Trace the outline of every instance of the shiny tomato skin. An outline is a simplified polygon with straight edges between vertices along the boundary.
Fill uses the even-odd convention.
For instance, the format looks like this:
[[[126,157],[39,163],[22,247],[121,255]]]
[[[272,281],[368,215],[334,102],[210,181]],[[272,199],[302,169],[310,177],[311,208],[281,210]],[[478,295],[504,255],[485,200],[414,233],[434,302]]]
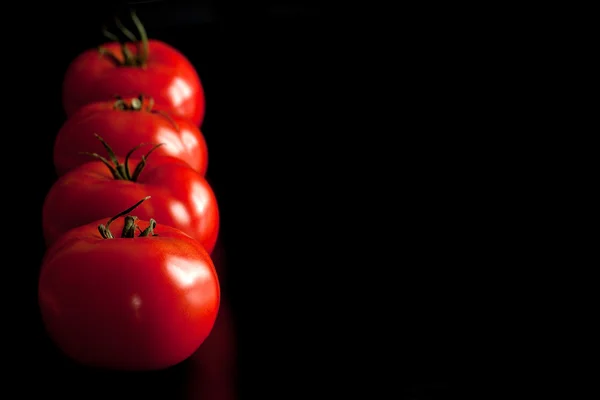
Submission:
[[[152,109],[166,114],[162,114],[145,111],[127,111],[115,109],[115,100],[108,100],[84,105],[65,121],[55,138],[53,158],[56,171],[59,177],[75,167],[90,161],[90,157],[80,152],[94,152],[101,154],[105,151],[102,144],[92,133],[99,134],[118,156],[124,157],[132,149],[142,143],[164,143],[164,145],[156,149],[152,156],[164,155],[180,158],[201,174],[205,175],[208,165],[208,151],[205,139],[200,129],[187,119],[173,115],[157,106]]]
[[[177,364],[190,357],[209,335],[214,325],[220,304],[220,290],[218,278],[210,256],[198,242],[177,229],[158,224],[154,231],[159,236],[127,238],[120,238],[124,218],[116,219],[109,227],[116,239],[103,239],[98,232],[98,225],[108,223],[106,218],[70,230],[48,249],[43,261],[38,282],[38,300],[46,331],[57,346],[74,361],[88,366],[120,370],[158,370]],[[150,223],[139,220],[137,225],[144,230]]]
[[[173,157],[154,157],[150,156],[137,182],[114,179],[106,165],[99,161],[92,161],[77,167],[59,178],[51,187],[44,201],[42,213],[42,225],[45,242],[48,247],[70,229],[103,218],[107,215],[116,215],[146,196],[152,196],[152,200],[145,202],[135,209],[135,215],[141,219],[154,218],[158,224],[171,226],[181,230],[197,240],[211,253],[218,237],[220,216],[216,197],[210,185],[205,178],[186,163]],[[131,165],[137,164],[138,160],[132,160]]]
[[[62,96],[63,107],[68,118],[84,104],[112,99],[115,95],[132,96],[143,94],[154,98],[155,102],[169,108],[174,114],[190,119],[196,126],[201,126],[205,112],[205,99],[204,90],[196,69],[182,53],[168,44],[157,40],[149,40],[149,55],[146,67],[118,66],[108,57],[99,53],[98,49],[88,49],[77,56],[68,67],[63,81]],[[100,46],[110,51],[119,59],[123,60],[119,43],[110,42]],[[135,43],[126,43],[127,48],[133,53],[137,52]]]

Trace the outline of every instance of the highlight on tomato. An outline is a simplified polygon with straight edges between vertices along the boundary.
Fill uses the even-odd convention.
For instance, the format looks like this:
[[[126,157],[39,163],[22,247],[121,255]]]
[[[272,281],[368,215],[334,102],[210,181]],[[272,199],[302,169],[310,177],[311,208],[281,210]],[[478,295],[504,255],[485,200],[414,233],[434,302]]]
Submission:
[[[143,220],[129,214],[148,199],[149,195],[110,219],[103,219],[86,224],[68,231],[48,249],[42,262],[38,285],[38,299],[43,322],[50,338],[67,357],[83,365],[118,370],[159,370],[175,365],[189,358],[202,344],[212,331],[220,307],[220,285],[212,260],[200,243],[178,229],[157,223],[154,219]]]
[[[110,100],[98,101],[82,106],[67,119],[57,134],[54,145],[53,158],[56,171],[59,177],[75,167],[90,161],[88,156],[80,152],[98,153],[103,150],[103,146],[91,133],[101,132],[104,139],[111,144],[113,152],[119,156],[125,156],[129,150],[142,143],[161,143],[165,144],[156,150],[156,155],[165,155],[182,159],[201,174],[205,175],[208,165],[208,148],[201,130],[189,120],[173,114],[162,106],[155,104],[153,98],[141,94],[134,97],[118,97]]]
[[[68,118],[85,104],[108,100],[119,94],[123,96],[135,96],[141,93],[153,97],[156,103],[170,109],[173,114],[189,119],[198,126],[202,124],[205,112],[205,94],[200,78],[195,68],[183,53],[163,41],[149,39],[143,25],[135,13],[131,13],[131,19],[137,30],[138,36],[122,24],[119,18],[115,20],[116,25],[127,41],[123,42],[118,36],[104,29],[104,36],[110,40],[99,47],[86,50],[77,56],[69,65],[64,77],[62,91],[62,104]]]
[[[177,228],[200,242],[210,255],[218,238],[220,218],[217,200],[211,186],[203,176],[183,161],[177,158],[165,156],[149,159],[149,157],[161,144],[154,145],[146,154],[135,160],[131,155],[142,146],[140,145],[130,150],[124,158],[116,156],[109,145],[96,133],[95,137],[103,144],[108,155],[108,159],[96,153],[90,153],[91,161],[76,167],[57,179],[48,192],[44,201],[42,212],[42,225],[45,242],[48,247],[71,229],[117,213],[144,196],[151,195],[154,201],[141,204],[136,211],[139,218],[147,220],[154,217],[163,224]]]

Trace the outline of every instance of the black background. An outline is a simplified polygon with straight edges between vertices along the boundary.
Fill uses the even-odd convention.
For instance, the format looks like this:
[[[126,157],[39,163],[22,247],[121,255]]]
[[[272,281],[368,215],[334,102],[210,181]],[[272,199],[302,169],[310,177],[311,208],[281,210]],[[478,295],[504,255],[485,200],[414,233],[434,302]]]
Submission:
[[[498,65],[484,50],[496,39],[456,9],[404,9],[395,13],[362,4],[358,9],[328,9],[315,3],[287,1],[254,3],[157,1],[135,5],[150,36],[173,44],[194,63],[204,84],[207,102],[204,131],[211,154],[208,176],[220,202],[222,217],[221,237],[228,264],[227,286],[238,330],[239,398],[345,397],[350,394],[370,398],[444,399],[472,392],[475,383],[494,375],[485,368],[499,358],[511,333],[501,323],[489,324],[502,319],[494,289],[504,275],[508,250],[519,245],[499,228],[509,223],[512,197],[489,182],[502,183],[497,166],[488,161],[499,153],[505,118],[482,92],[496,91],[509,80],[495,72]],[[5,351],[20,392],[39,391],[68,398],[88,398],[92,395],[185,398],[183,366],[159,373],[128,375],[89,371],[61,363],[45,337],[37,314],[36,279],[43,248],[41,237],[41,204],[54,178],[51,153],[52,139],[64,121],[60,100],[61,80],[69,62],[81,51],[102,42],[99,26],[120,10],[116,2],[81,2],[69,6],[57,4],[11,6],[4,60],[5,124],[3,130],[7,187],[3,195],[11,207],[3,233],[11,247],[5,251],[5,334],[10,334]]]

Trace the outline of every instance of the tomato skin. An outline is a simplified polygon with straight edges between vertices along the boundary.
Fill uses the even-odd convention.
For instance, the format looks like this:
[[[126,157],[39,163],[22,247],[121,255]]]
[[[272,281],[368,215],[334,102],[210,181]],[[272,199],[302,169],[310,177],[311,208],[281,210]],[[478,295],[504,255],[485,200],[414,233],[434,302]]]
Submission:
[[[234,315],[226,292],[222,290],[219,312],[211,332],[204,342],[188,360],[188,377],[187,381],[189,384],[186,398],[193,399],[228,400],[234,400],[238,398],[237,391],[237,345]],[[219,239],[211,257],[222,286],[227,278],[225,273],[226,255],[222,243]]]
[[[108,57],[99,53],[98,49],[88,49],[77,56],[68,67],[63,81],[62,94],[63,107],[68,118],[85,104],[112,99],[115,95],[136,96],[141,93],[154,98],[157,103],[169,108],[174,114],[188,119],[198,126],[202,124],[205,112],[205,99],[204,90],[196,70],[187,58],[179,51],[166,43],[156,40],[148,40],[149,54],[146,67],[118,66]],[[101,46],[110,51],[119,59],[123,60],[119,42],[109,42]],[[137,49],[134,43],[129,42],[125,44],[132,53],[136,53]]]
[[[92,161],[77,167],[59,178],[50,189],[43,204],[42,217],[43,232],[46,245],[49,246],[70,229],[103,218],[107,215],[116,215],[145,196],[152,196],[152,201],[143,202],[135,211],[138,218],[147,220],[153,218],[161,225],[167,225],[179,229],[199,241],[210,255],[214,247],[218,236],[220,216],[216,197],[210,185],[204,177],[184,162],[173,157],[150,157],[137,182],[114,179],[107,167],[101,161]],[[131,164],[135,164],[138,160],[133,160]]]
[[[217,318],[210,334],[194,354],[189,359],[189,381],[188,399],[233,400],[237,399],[237,388],[235,332],[229,304],[222,297]]]
[[[201,174],[205,175],[208,165],[208,151],[205,139],[199,128],[187,119],[172,115],[160,107],[153,107],[153,111],[166,113],[166,115],[145,110],[137,111],[128,111],[115,108],[115,99],[87,104],[81,107],[68,118],[59,131],[55,139],[53,157],[56,170],[59,177],[75,167],[90,161],[90,156],[79,154],[83,152],[95,152],[101,154],[104,150],[102,143],[96,139],[93,133],[99,134],[111,147],[116,154],[123,157],[132,149],[142,143],[165,143],[153,154],[170,156],[182,159]]]
[[[218,278],[211,258],[198,242],[177,229],[158,224],[154,232],[160,236],[125,238],[119,237],[124,224],[122,217],[114,221],[109,227],[116,239],[103,239],[98,231],[98,225],[108,223],[106,218],[70,230],[49,248],[43,260],[38,283],[39,305],[46,330],[53,341],[64,353],[76,362],[89,366],[120,370],[154,370],[166,368],[189,358],[209,335],[214,325],[220,304],[220,290]],[[140,220],[137,225],[144,230],[150,223]]]

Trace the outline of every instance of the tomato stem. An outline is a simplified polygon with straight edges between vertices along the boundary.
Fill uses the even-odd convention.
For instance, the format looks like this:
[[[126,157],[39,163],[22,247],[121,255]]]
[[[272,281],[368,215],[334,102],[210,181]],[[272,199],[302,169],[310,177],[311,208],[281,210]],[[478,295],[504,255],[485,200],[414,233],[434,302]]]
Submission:
[[[142,111],[160,115],[168,121],[175,129],[178,133],[180,129],[178,125],[168,113],[162,110],[154,110],[153,107],[155,103],[153,98],[140,94],[138,97],[129,99],[129,100],[124,99],[120,96],[115,96],[116,100],[113,106],[113,110],[126,111]]]
[[[106,57],[110,59],[115,65],[119,65],[122,63],[114,53],[107,49],[103,47],[99,47],[98,50],[100,58],[101,57]]]
[[[158,236],[158,235],[154,233],[154,229],[156,228],[157,223],[154,219],[150,219],[149,221],[149,225],[145,230],[140,233],[139,237]]]
[[[100,141],[107,152],[111,160],[115,167],[116,172],[122,179],[127,180],[129,177],[127,173],[126,169],[124,165],[120,164],[113,150],[98,134],[94,134],[99,141]]]
[[[150,143],[143,143],[133,148],[127,153],[123,165],[119,162],[114,151],[112,149],[98,134],[94,133],[94,136],[101,142],[108,154],[111,161],[110,161],[96,153],[86,152],[80,152],[80,154],[92,156],[105,164],[109,169],[114,179],[119,180],[128,180],[136,183],[140,174],[147,163],[147,159],[152,152],[165,143],[160,143],[153,146],[146,154],[141,157],[141,161],[135,167],[133,175],[130,173],[129,162],[131,155],[138,149],[143,146],[150,145]]]
[[[117,101],[114,103],[113,108],[114,110],[125,111],[140,111],[153,112],[152,108],[154,104],[152,97],[147,97],[141,94],[137,97],[128,99],[124,99],[120,96],[116,96]]]
[[[138,32],[140,38],[139,41],[135,34],[125,27],[118,17],[113,21],[121,33],[132,43],[136,45],[136,54],[133,54],[126,43],[121,42],[118,36],[110,32],[104,26],[101,31],[105,37],[111,41],[119,43],[122,55],[122,60],[117,57],[114,53],[103,47],[98,48],[100,56],[106,56],[116,67],[133,67],[146,68],[149,55],[149,40],[144,27],[133,9],[129,14]]]
[[[135,35],[128,29],[123,25],[119,18],[115,18],[115,23],[120,31],[132,42],[137,42],[137,39]]]
[[[149,44],[147,34],[143,25],[139,19],[134,11],[131,11],[131,18],[133,22],[138,30],[140,37],[141,45],[142,45],[137,55],[140,57],[140,66],[145,68],[149,54]]]
[[[100,224],[98,227],[99,232],[104,239],[113,239],[114,237],[111,232],[109,228],[110,224],[120,217],[124,216],[132,211],[145,201],[151,198],[151,196],[147,196],[142,199],[132,206],[124,211],[121,212],[107,221],[106,225]],[[135,231],[135,220],[138,217],[134,217],[134,222],[133,231]],[[125,232],[126,222],[123,232]]]
[[[86,152],[80,152],[79,154],[92,156],[93,157],[99,160],[105,164],[109,169],[112,174],[114,179],[118,180],[123,179],[111,164],[108,160],[96,153]]]
[[[129,160],[134,151],[135,151],[143,146],[148,145],[145,143],[143,143],[139,145],[130,150],[126,155],[124,162],[125,168],[125,173],[128,178],[131,179],[131,177],[129,165]]]
[[[179,133],[179,126],[171,116],[166,112],[162,110],[153,110],[154,104],[154,98],[140,94],[139,96],[128,100],[125,99],[120,96],[114,96],[117,100],[113,106],[113,110],[126,111],[141,111],[148,112],[152,114],[157,114],[166,119],[173,127]]]
[[[120,41],[118,37],[109,31],[108,31],[107,27],[103,26],[102,29],[102,34],[107,38],[112,41],[120,42],[118,41]]]
[[[141,160],[137,165],[131,178],[132,181],[136,182],[143,169],[146,165],[148,156],[155,150],[159,147],[163,145],[163,143],[160,143],[151,148],[147,154],[142,156]]]
[[[125,220],[124,225],[121,236],[123,238],[134,238],[137,226],[136,222],[138,218],[134,216],[128,215],[126,217],[125,215]]]

